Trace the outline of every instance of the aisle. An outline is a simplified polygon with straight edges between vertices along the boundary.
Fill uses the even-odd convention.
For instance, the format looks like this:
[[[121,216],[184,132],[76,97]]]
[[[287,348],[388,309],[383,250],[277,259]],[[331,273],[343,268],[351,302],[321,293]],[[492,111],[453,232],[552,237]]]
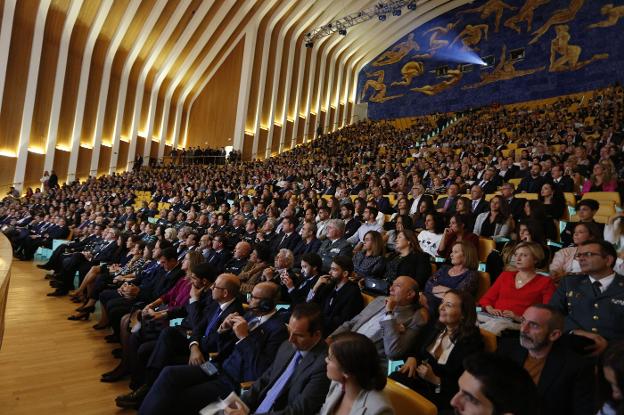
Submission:
[[[79,414],[83,415],[98,414],[131,414],[135,411],[117,409],[114,403],[114,397],[127,391],[127,381],[109,384],[99,382],[100,375],[114,367],[118,362],[109,352],[115,347],[104,342],[103,338],[109,331],[95,331],[91,327],[95,322],[95,316],[88,322],[73,322],[66,319],[76,306],[65,297],[61,298],[45,297],[50,290],[47,280],[43,279],[44,271],[40,270],[31,262],[13,261],[12,272],[6,314],[6,329],[0,356],[0,413],[10,415],[25,414],[66,415]]]

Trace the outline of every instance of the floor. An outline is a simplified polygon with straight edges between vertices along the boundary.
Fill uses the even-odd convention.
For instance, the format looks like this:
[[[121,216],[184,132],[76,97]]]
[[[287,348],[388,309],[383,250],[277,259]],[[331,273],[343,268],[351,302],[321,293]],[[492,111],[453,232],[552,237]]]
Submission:
[[[0,413],[8,415],[29,414],[61,414],[66,415],[79,414],[83,415],[98,414],[131,414],[135,411],[117,409],[113,401],[117,395],[128,392],[127,380],[112,384],[99,382],[100,375],[116,366],[119,361],[112,357],[111,351],[116,345],[105,344],[103,337],[111,332],[107,330],[95,331],[91,326],[96,323],[94,315],[89,322],[68,321],[66,317],[71,314],[76,306],[65,297],[60,298],[46,297],[46,293],[51,291],[43,271],[36,268],[34,263],[13,261],[6,314],[4,341],[0,350]]]

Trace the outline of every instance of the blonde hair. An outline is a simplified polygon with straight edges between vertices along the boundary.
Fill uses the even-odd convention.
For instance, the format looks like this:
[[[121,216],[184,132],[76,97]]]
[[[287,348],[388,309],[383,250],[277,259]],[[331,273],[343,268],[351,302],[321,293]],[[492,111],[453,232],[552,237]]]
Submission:
[[[520,242],[514,248],[513,252],[514,256],[520,248],[527,248],[531,253],[535,261],[535,268],[539,268],[545,259],[545,255],[543,249],[539,243],[533,242]]]

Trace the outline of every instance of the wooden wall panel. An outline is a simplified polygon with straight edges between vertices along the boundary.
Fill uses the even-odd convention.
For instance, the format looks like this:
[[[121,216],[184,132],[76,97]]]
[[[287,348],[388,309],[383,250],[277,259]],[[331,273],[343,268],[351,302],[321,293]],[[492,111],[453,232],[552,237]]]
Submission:
[[[307,54],[306,59],[306,63],[304,66],[304,73],[302,85],[302,90],[296,92],[301,94],[301,98],[299,102],[299,108],[295,110],[300,114],[304,114],[304,116],[309,115],[304,113],[306,109],[306,95],[305,95],[308,90],[309,80],[311,75],[310,71],[312,52],[312,48],[305,48],[305,53]]]
[[[231,140],[233,136],[241,74],[244,46],[243,38],[225,61],[219,70],[206,86],[195,102],[189,115],[187,147],[204,146],[215,148],[231,145]]]
[[[265,158],[266,153],[265,151],[267,142],[268,134],[268,130],[264,129],[261,128],[260,131],[258,143],[258,148],[257,159],[262,160],[266,159]]]
[[[27,81],[27,77],[35,22],[39,0],[24,0],[17,2],[15,10],[4,91],[2,106],[2,110],[0,114],[0,150],[16,151],[19,139]]]
[[[251,159],[251,158],[253,147],[253,135],[245,133],[244,135],[242,149],[242,159],[246,161],[252,160]]]
[[[41,57],[35,104],[33,111],[33,116],[30,140],[30,147],[36,147],[45,148],[46,144],[54,86],[59,49],[60,35],[64,25],[66,15],[62,11],[55,8],[50,8],[46,22],[45,34]]]
[[[102,175],[107,174],[109,170],[112,150],[112,148],[107,146],[100,146],[100,153],[98,161],[98,169],[97,174],[98,176]]]
[[[291,145],[292,143],[291,139],[294,125],[294,122],[288,120],[286,124],[285,139],[284,144],[283,151],[287,151],[291,149]]]
[[[155,141],[151,141],[150,146],[150,157],[153,158],[157,158],[158,156],[158,151],[159,143]],[[166,146],[166,148],[169,147],[170,149],[170,146]]]
[[[296,133],[295,131],[296,140],[296,144],[300,144],[303,143],[303,136],[304,126],[307,118],[299,116],[299,120]]]
[[[3,168],[0,168],[0,195],[4,196],[13,184],[14,175],[17,158],[13,157],[8,157],[0,155],[0,165]]]
[[[309,114],[308,119],[307,117],[306,121],[308,124],[308,136],[303,138],[309,141],[313,139],[318,123],[317,118],[318,118],[317,114]],[[302,135],[303,133],[304,129],[303,131],[302,129]]]
[[[127,160],[129,147],[129,143],[124,141],[120,141],[119,151],[118,155],[117,164],[117,171],[121,171],[125,170],[128,166]]]
[[[336,109],[333,107],[331,107],[330,110],[330,118],[329,131],[334,131],[337,127],[335,119]]]
[[[92,61],[90,69],[87,92],[84,108],[83,122],[81,131],[80,142],[88,145],[92,145],[93,141],[97,115],[100,88],[101,84],[103,68],[101,62],[104,57],[96,55],[104,55],[110,43],[108,39],[99,38],[96,42]]]
[[[43,176],[43,172],[45,156],[44,154],[39,154],[28,151],[26,168],[24,180],[24,189],[31,187],[33,190],[38,187],[40,188],[41,186],[40,178]]]
[[[273,136],[271,144],[271,155],[277,155],[279,151],[279,138],[281,131],[282,127],[277,125],[274,125]]]
[[[79,147],[78,161],[77,165],[76,174],[76,178],[83,180],[90,176],[90,168],[92,153],[92,149],[89,148]]]
[[[65,183],[67,176],[67,172],[69,161],[70,156],[70,152],[60,150],[56,149],[55,154],[53,166],[52,170],[56,173],[59,179],[59,184]]]

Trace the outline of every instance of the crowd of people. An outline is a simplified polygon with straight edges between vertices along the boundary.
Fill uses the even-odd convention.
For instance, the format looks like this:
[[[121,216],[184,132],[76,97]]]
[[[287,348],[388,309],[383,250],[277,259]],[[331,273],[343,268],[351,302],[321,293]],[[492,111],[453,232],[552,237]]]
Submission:
[[[398,130],[392,123],[367,121],[353,124],[265,161],[232,161],[207,166],[192,162],[115,174],[7,196],[0,205],[0,222],[17,258],[31,261],[39,248],[55,248],[41,268],[49,271],[50,297],[68,297],[79,306],[69,320],[87,320],[99,308],[96,330],[111,330],[106,341],[121,344],[113,353],[120,363],[100,379],[110,383],[130,378],[129,392],[116,398],[117,406],[138,409],[140,414],[198,413],[205,406],[228,402],[225,414],[270,413],[315,414],[394,413],[383,388],[390,379],[405,385],[435,404],[440,413],[479,414],[624,414],[624,259],[624,216],[619,210],[603,224],[594,220],[601,203],[581,196],[589,192],[623,192],[624,91],[617,85],[587,97],[561,98],[551,104],[510,108],[494,106],[463,113],[418,118],[409,129]],[[574,193],[576,217],[560,227],[568,208],[564,193]],[[497,353],[485,352],[490,336],[497,336]],[[493,240],[497,248],[484,254],[481,239]],[[241,382],[254,382],[238,399]],[[397,359],[406,361],[397,370],[389,363]],[[71,238],[57,248],[53,240]]]

